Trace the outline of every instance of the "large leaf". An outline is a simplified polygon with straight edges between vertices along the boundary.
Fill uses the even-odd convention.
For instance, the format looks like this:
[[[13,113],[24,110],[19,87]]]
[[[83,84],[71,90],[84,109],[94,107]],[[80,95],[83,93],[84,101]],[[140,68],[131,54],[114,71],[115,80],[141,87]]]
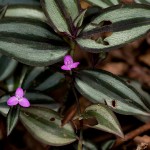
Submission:
[[[8,5],[6,12],[4,16],[5,18],[8,17],[19,17],[26,18],[35,19],[43,21],[46,21],[47,20],[45,15],[42,11],[42,9],[38,6],[22,5],[10,5],[9,7]]]
[[[59,0],[41,0],[42,5],[46,15],[47,16],[49,21],[48,21],[51,27],[53,27],[53,29],[59,32],[64,32],[68,34],[74,34],[74,27],[73,22],[75,19],[79,14],[80,9],[79,6],[79,1],[77,0]]]
[[[100,15],[93,20],[90,24],[86,26],[80,35],[80,36],[77,40],[78,45],[82,48],[86,50],[95,53],[101,52],[99,51],[103,50],[107,51],[109,50],[120,47],[124,44],[128,43],[137,39],[147,33],[150,29],[150,5],[134,4],[132,5],[119,5],[111,7],[107,8],[109,9],[104,9]]]
[[[119,0],[84,0],[91,4],[95,6],[100,6],[98,7],[105,8],[110,7],[110,6],[119,4]]]
[[[21,120],[21,121],[30,133],[37,139],[46,144],[50,145],[59,146],[68,144],[74,142],[76,139],[73,129],[70,124],[66,124],[65,126],[61,127],[61,119],[57,113],[55,111],[48,109],[40,107],[31,107],[27,109],[22,109],[20,116]]]
[[[12,74],[16,67],[18,63],[16,63],[18,62],[14,60],[2,55],[1,57],[0,55],[0,81],[4,80],[5,79],[10,75]]]
[[[102,104],[94,104],[96,105],[92,105],[86,108],[84,113],[83,116],[83,117],[87,119],[88,118],[95,118],[97,120],[98,124],[93,126],[91,126],[89,127],[95,128],[101,130],[103,130],[107,132],[115,134],[119,136],[123,137],[123,133],[122,133],[120,125],[115,115],[114,114],[109,108]]]
[[[42,22],[37,20],[21,19],[14,18],[12,19],[4,19],[0,20],[0,53],[1,53],[10,57],[12,57],[17,60],[28,65],[35,66],[44,66],[48,65],[53,64],[63,59],[63,57],[67,54],[68,46],[51,30],[49,28],[46,24]]]
[[[20,107],[18,106],[14,107],[11,107],[9,110],[7,117],[7,135],[9,135],[12,131],[16,125],[18,121],[19,117]]]
[[[144,115],[148,115],[150,114],[146,112],[150,110],[148,109],[143,102],[143,98],[139,93],[125,82],[118,77],[108,72],[101,70],[82,70],[84,71],[80,71],[75,80],[75,85],[79,92],[84,96],[90,100],[95,103],[103,103],[115,111],[122,114],[131,114],[129,115],[137,114]]]

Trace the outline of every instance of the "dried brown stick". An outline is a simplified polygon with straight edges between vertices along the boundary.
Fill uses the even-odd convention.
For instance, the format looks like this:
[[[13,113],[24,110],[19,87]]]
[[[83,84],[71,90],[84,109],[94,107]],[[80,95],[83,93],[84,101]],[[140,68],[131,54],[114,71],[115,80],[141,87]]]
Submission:
[[[148,124],[145,124],[142,126],[126,134],[123,139],[121,138],[117,138],[117,139],[113,147],[112,146],[112,150],[126,142],[141,134],[145,132],[146,131],[150,130],[150,123],[146,123]]]

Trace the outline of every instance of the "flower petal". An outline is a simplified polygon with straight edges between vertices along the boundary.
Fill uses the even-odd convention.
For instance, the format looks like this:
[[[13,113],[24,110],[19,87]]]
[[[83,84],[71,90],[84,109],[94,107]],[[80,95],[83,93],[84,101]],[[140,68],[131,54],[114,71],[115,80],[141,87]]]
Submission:
[[[18,103],[18,99],[14,96],[10,97],[7,101],[7,105],[12,106],[19,104]]]
[[[15,96],[20,98],[24,96],[24,92],[22,88],[21,89],[20,87],[16,89]]]
[[[80,63],[81,62],[76,62],[72,64],[71,67],[72,68],[77,68],[77,67]]]
[[[73,60],[71,56],[70,55],[66,55],[64,58],[64,63],[67,67],[67,65],[71,65],[73,62]]]
[[[60,69],[65,70],[71,70],[71,68],[67,67],[69,66],[64,65],[60,67],[62,68]]]
[[[29,107],[30,105],[30,103],[27,98],[23,98],[19,100],[19,105],[21,105],[23,107]]]

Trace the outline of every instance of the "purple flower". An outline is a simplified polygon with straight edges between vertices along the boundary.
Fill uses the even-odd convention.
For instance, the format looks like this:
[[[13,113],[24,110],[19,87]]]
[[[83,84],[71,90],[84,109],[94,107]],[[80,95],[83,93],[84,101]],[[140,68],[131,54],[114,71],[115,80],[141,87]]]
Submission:
[[[66,55],[64,58],[64,65],[62,66],[61,67],[62,70],[70,70],[74,68],[78,68],[76,67],[81,63],[77,62],[73,62],[73,60],[71,56],[70,55]]]
[[[20,106],[25,107],[29,107],[30,105],[30,104],[27,98],[24,97],[24,93],[23,89],[19,87],[19,88],[16,89],[15,96],[10,97],[7,102],[7,105],[12,106],[19,104]]]

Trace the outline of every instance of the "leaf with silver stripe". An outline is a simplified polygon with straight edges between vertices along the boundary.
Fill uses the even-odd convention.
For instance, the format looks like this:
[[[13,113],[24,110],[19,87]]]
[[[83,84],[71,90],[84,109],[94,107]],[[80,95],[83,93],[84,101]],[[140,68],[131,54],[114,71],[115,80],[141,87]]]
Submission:
[[[47,20],[47,19],[40,6],[20,5],[12,5],[8,6],[4,16],[5,18],[8,17],[15,17],[35,19],[46,22]]]
[[[58,113],[50,109],[39,107],[32,107],[25,109],[21,109],[20,117],[21,121],[23,124],[32,135],[33,136],[38,140],[43,143],[54,146],[60,146],[69,144],[75,141],[76,140],[76,136],[72,127],[69,123],[62,127],[61,124],[61,117],[59,117]]]
[[[10,107],[9,111],[7,115],[7,136],[9,136],[15,127],[18,121],[19,117],[20,110],[20,106],[18,105],[16,106]]]
[[[49,24],[55,31],[65,33],[70,35],[72,34],[73,36],[74,32],[74,27],[73,22],[77,16],[78,16],[80,11],[79,4],[79,0],[60,0],[41,0],[41,3],[45,13],[48,19],[48,22]]]
[[[88,118],[95,118],[97,120],[98,124],[93,126],[87,125],[90,127],[101,130],[111,133],[112,133],[121,137],[123,137],[123,134],[119,123],[115,115],[109,108],[102,104],[96,104],[92,105],[86,108],[84,113],[83,114],[83,118],[87,119]]]
[[[63,59],[64,56],[66,55],[69,48],[60,37],[59,37],[50,29],[48,25],[40,21],[22,18],[10,18],[12,19],[6,18],[8,19],[4,19],[0,20],[0,53],[1,53],[8,56],[13,58],[22,63],[33,66],[45,66],[53,64]]]
[[[94,103],[103,103],[105,104],[112,109],[112,110],[121,114],[126,114],[132,115],[136,114],[145,115],[150,115],[149,110],[145,105],[143,101],[143,97],[133,88],[127,84],[126,83],[126,82],[122,80],[118,77],[106,71],[96,69],[94,70],[83,70],[78,73],[76,78],[75,81],[75,85],[77,89],[81,94]]]
[[[149,5],[137,4],[133,4],[131,5],[119,5],[111,7],[108,8],[103,10],[101,14],[93,20],[90,24],[85,27],[77,40],[76,40],[79,46],[83,49],[90,52],[94,53],[98,53],[102,50],[107,51],[120,47],[127,43],[131,42],[139,38],[145,34],[150,30],[150,7]]]

